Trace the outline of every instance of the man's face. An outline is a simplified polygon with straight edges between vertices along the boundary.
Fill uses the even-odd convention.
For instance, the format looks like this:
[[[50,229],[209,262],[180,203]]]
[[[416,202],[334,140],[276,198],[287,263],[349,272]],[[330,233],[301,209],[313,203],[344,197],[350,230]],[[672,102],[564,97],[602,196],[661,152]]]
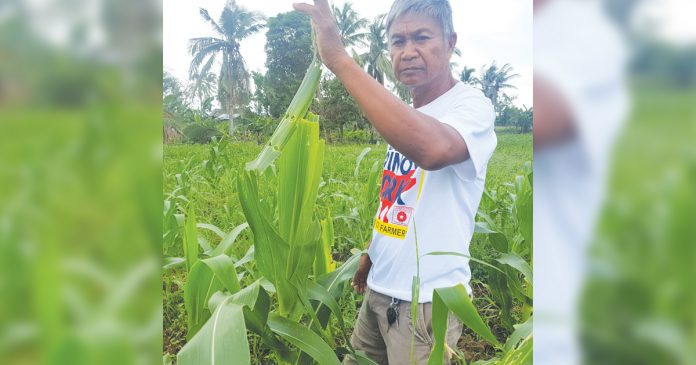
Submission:
[[[449,81],[448,75],[450,74],[449,62],[456,40],[456,35],[452,35],[445,41],[441,27],[431,16],[420,15],[408,12],[395,19],[390,29],[389,45],[391,58],[397,79],[411,88],[433,86],[437,83]]]

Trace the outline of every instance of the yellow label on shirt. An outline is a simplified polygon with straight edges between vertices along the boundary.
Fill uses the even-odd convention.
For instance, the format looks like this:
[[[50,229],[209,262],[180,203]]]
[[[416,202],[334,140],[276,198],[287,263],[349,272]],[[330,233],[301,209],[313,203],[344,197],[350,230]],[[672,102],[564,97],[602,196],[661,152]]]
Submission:
[[[405,226],[398,225],[382,222],[378,217],[375,221],[374,228],[380,234],[403,240],[407,233],[409,227]]]

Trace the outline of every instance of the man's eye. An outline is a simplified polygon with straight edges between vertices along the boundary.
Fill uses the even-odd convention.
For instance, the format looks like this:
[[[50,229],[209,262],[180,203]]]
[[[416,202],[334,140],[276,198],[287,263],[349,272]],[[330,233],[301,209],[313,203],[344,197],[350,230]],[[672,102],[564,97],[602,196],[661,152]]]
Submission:
[[[423,42],[421,41],[426,41],[430,39],[430,37],[426,36],[417,36],[416,39],[416,41]]]
[[[396,39],[392,41],[392,45],[397,46],[403,45],[404,41],[401,39]]]

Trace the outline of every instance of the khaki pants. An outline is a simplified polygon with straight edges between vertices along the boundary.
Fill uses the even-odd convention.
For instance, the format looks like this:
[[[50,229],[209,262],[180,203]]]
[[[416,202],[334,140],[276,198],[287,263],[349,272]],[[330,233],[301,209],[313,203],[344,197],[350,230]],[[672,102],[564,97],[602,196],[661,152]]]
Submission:
[[[386,315],[387,309],[391,302],[391,297],[367,289],[351,338],[351,345],[357,350],[362,350],[373,360],[381,365],[410,365],[410,350],[412,327],[411,303],[403,301],[399,302],[399,316],[397,321],[389,326]],[[417,364],[426,364],[433,346],[432,327],[432,303],[423,303],[418,305],[418,314],[415,326],[415,338],[414,355]],[[463,326],[451,312],[448,319],[448,328],[446,336],[447,345],[451,348],[455,348],[456,344],[462,333]],[[357,363],[351,355],[347,355],[343,360],[343,364],[353,365]],[[453,354],[446,350],[446,364]]]

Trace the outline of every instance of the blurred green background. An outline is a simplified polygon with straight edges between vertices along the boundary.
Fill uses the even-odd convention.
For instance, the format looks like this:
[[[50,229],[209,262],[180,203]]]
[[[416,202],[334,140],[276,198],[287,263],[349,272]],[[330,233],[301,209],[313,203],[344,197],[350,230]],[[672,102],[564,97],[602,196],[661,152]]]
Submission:
[[[600,217],[591,255],[593,259],[581,306],[582,334],[586,364],[696,364],[696,234],[696,112],[696,41],[693,33],[673,32],[667,38],[662,30],[676,27],[665,20],[664,13],[670,13],[673,19],[680,19],[679,8],[670,2],[671,10],[658,13],[636,11],[640,5],[650,5],[641,0],[606,0],[609,12],[622,30],[633,53],[629,68],[632,112],[616,144],[604,210]],[[643,27],[637,27],[634,21],[637,14],[648,20]]]
[[[161,362],[160,250],[161,225],[161,3],[156,1],[31,1],[4,0],[0,5],[0,188],[0,363],[6,364],[149,364]]]

